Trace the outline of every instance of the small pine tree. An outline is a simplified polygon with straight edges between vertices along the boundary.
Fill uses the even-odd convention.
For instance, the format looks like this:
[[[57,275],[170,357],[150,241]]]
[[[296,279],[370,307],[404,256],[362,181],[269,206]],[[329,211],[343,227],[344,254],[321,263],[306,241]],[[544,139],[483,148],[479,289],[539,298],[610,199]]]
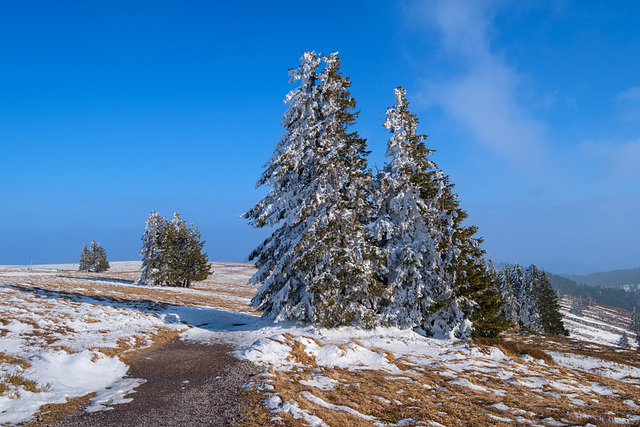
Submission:
[[[580,299],[573,299],[571,304],[570,313],[573,314],[577,316],[582,316],[583,314],[583,306],[582,297],[578,298]]]
[[[635,337],[637,345],[637,348],[640,349],[640,315],[636,310],[634,306],[633,312],[631,317],[631,321],[629,326],[629,330],[632,332]]]
[[[618,345],[619,347],[627,349],[631,347],[626,331],[624,331],[618,343]]]
[[[83,272],[87,272],[91,271],[91,261],[89,251],[86,245],[83,242],[83,246],[82,251],[80,257],[79,265],[79,269],[78,270]]]

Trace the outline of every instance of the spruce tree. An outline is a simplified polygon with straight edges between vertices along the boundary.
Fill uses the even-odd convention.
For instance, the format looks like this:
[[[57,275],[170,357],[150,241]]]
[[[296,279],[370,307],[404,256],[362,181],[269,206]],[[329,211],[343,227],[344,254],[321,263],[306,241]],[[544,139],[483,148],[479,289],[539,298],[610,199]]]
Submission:
[[[87,248],[86,244],[83,243],[83,247],[81,252],[78,271],[87,272],[91,271],[91,263],[89,251]]]
[[[167,259],[166,272],[166,283],[171,286],[190,287],[192,281],[199,281],[204,280],[210,275],[210,265],[208,261],[207,254],[202,252],[205,241],[201,240],[201,236],[198,230],[194,227],[188,227],[185,221],[175,211],[174,218],[170,221],[170,225],[167,229],[166,248],[166,253],[171,255]]]
[[[540,316],[540,325],[543,331],[550,334],[568,336],[569,332],[565,329],[560,311],[560,307],[558,301],[558,297],[551,285],[548,277],[544,270],[539,269],[533,264],[529,269],[534,290],[534,296],[537,306],[537,310]]]
[[[618,346],[622,348],[628,349],[631,348],[631,347],[626,331],[623,331],[622,335],[618,343]]]
[[[629,326],[629,328],[635,338],[638,350],[639,348],[640,350],[640,314],[636,311],[635,307],[634,307],[631,318],[631,322]]]
[[[476,237],[477,227],[472,225],[465,225],[464,222],[468,215],[460,206],[457,195],[453,190],[454,186],[445,175],[442,195],[439,199],[440,214],[438,218],[438,224],[440,232],[439,244],[441,272],[444,282],[453,284],[452,294],[442,293],[432,317],[436,322],[458,322],[459,326],[455,336],[464,338],[470,334],[474,337],[496,337],[508,327],[508,321],[502,311],[502,302],[497,275],[491,272],[484,259],[485,252],[481,248],[482,238]]]
[[[94,272],[102,272],[106,271],[110,268],[110,264],[108,263],[107,258],[106,250],[98,243],[95,250],[95,254],[93,257],[95,262],[94,267]]]
[[[166,270],[165,267],[168,262],[168,256],[166,251],[167,245],[167,237],[169,225],[165,218],[160,216],[159,213],[152,211],[147,219],[145,231],[142,237],[143,245],[140,254],[142,257],[141,275],[136,283],[146,285],[162,285],[165,281]]]
[[[405,89],[399,87],[394,90],[395,105],[387,110],[384,127],[392,133],[388,143],[386,156],[392,160],[379,174],[373,191],[376,214],[372,228],[377,247],[377,267],[378,280],[384,284],[385,292],[381,305],[382,321],[386,324],[423,330],[427,335],[448,335],[456,326],[454,322],[436,330],[427,324],[427,317],[435,302],[443,293],[452,291],[440,276],[438,241],[438,232],[435,226],[439,216],[438,201],[444,188],[443,175],[429,156],[434,152],[425,145],[426,136],[417,132],[418,118],[410,112]]]
[[[501,269],[498,275],[500,290],[503,302],[503,306],[502,310],[510,326],[515,326],[518,324],[519,312],[519,304],[514,291],[514,273],[510,265],[506,264],[503,269]]]
[[[373,278],[371,241],[366,224],[371,214],[368,191],[372,176],[366,169],[366,148],[364,139],[350,129],[356,120],[355,101],[349,92],[350,80],[340,73],[341,63],[336,52],[328,56],[305,51],[298,68],[290,71],[291,82],[300,82],[300,86],[292,90],[285,99],[289,106],[282,119],[284,131],[257,185],[271,187],[266,197],[244,216],[256,227],[273,226],[278,228],[249,257],[257,263],[258,271],[251,281],[262,284],[251,304],[260,308],[264,316],[278,320],[293,319],[330,326],[351,324],[373,327],[377,322],[377,305],[381,288]]]

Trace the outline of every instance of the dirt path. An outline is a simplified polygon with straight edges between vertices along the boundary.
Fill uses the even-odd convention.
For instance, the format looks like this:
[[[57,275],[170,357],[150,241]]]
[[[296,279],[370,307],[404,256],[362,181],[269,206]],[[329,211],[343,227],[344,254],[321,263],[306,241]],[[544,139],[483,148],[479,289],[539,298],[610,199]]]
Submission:
[[[129,377],[146,379],[145,383],[136,388],[136,392],[126,396],[133,398],[132,402],[113,406],[112,410],[89,413],[81,411],[72,414],[55,426],[215,426],[234,426],[240,421],[244,403],[239,393],[239,387],[252,375],[260,371],[256,366],[244,361],[240,361],[229,354],[231,348],[220,344],[203,344],[188,342],[176,339],[164,346],[138,354],[133,360],[129,370]]]

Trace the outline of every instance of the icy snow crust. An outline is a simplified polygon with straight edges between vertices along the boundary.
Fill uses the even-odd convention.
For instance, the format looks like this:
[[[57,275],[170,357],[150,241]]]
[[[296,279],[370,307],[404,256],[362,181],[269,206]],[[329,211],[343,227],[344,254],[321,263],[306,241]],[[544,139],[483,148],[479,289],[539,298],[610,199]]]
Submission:
[[[309,410],[309,405],[353,417],[372,425],[427,425],[406,417],[393,424],[386,423],[347,401],[330,401],[324,394],[346,387],[360,387],[329,376],[334,368],[356,373],[375,372],[387,382],[419,387],[423,395],[451,392],[454,400],[456,389],[491,396],[499,402],[486,405],[487,417],[497,423],[526,423],[542,425],[568,425],[559,417],[540,416],[533,412],[520,409],[511,403],[512,391],[523,390],[533,399],[566,399],[578,415],[594,401],[610,398],[619,399],[629,411],[628,416],[619,413],[616,421],[627,423],[636,420],[640,398],[621,394],[620,390],[609,384],[580,378],[589,373],[620,381],[637,390],[640,380],[640,368],[569,353],[552,353],[556,367],[529,356],[509,356],[496,347],[481,347],[457,341],[427,338],[412,331],[393,328],[366,330],[350,327],[327,329],[287,322],[276,323],[253,315],[204,307],[191,307],[165,304],[145,305],[80,295],[70,295],[15,285],[29,282],[32,271],[7,276],[0,268],[0,313],[6,321],[0,324],[0,352],[26,360],[31,365],[24,369],[16,364],[0,363],[0,374],[17,373],[38,382],[42,391],[34,393],[18,387],[0,396],[0,423],[14,424],[30,420],[42,404],[54,403],[96,392],[88,410],[104,410],[115,404],[135,399],[135,388],[142,380],[127,377],[127,366],[117,358],[108,356],[97,350],[148,336],[162,327],[182,331],[182,339],[203,342],[225,342],[237,348],[235,355],[265,367],[265,371],[250,380],[245,387],[263,392],[265,405],[273,412],[275,424],[281,413],[302,420],[308,425],[329,425],[321,414]],[[283,398],[274,382],[280,373],[304,387],[296,400]],[[407,405],[407,398],[377,395],[374,388],[369,400],[389,405]],[[300,347],[315,366],[305,378],[295,377],[296,373],[309,368],[294,354]],[[440,380],[419,380],[424,373],[435,374]],[[207,291],[174,288],[175,294]],[[233,276],[239,283],[248,280],[250,273]],[[115,283],[125,291],[133,285]],[[46,331],[46,338],[38,335],[37,331]],[[44,276],[38,280],[55,280]],[[572,333],[579,331],[577,322]]]

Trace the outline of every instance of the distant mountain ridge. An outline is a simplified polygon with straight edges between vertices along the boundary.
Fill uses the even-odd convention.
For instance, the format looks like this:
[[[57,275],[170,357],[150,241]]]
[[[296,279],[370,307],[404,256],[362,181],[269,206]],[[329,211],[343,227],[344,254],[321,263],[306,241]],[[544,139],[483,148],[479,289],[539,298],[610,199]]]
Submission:
[[[622,287],[626,285],[636,285],[640,284],[640,266],[639,268],[608,271],[604,272],[593,273],[585,275],[573,275],[559,274],[562,276],[574,281],[579,284],[585,284],[590,286],[607,287]]]

